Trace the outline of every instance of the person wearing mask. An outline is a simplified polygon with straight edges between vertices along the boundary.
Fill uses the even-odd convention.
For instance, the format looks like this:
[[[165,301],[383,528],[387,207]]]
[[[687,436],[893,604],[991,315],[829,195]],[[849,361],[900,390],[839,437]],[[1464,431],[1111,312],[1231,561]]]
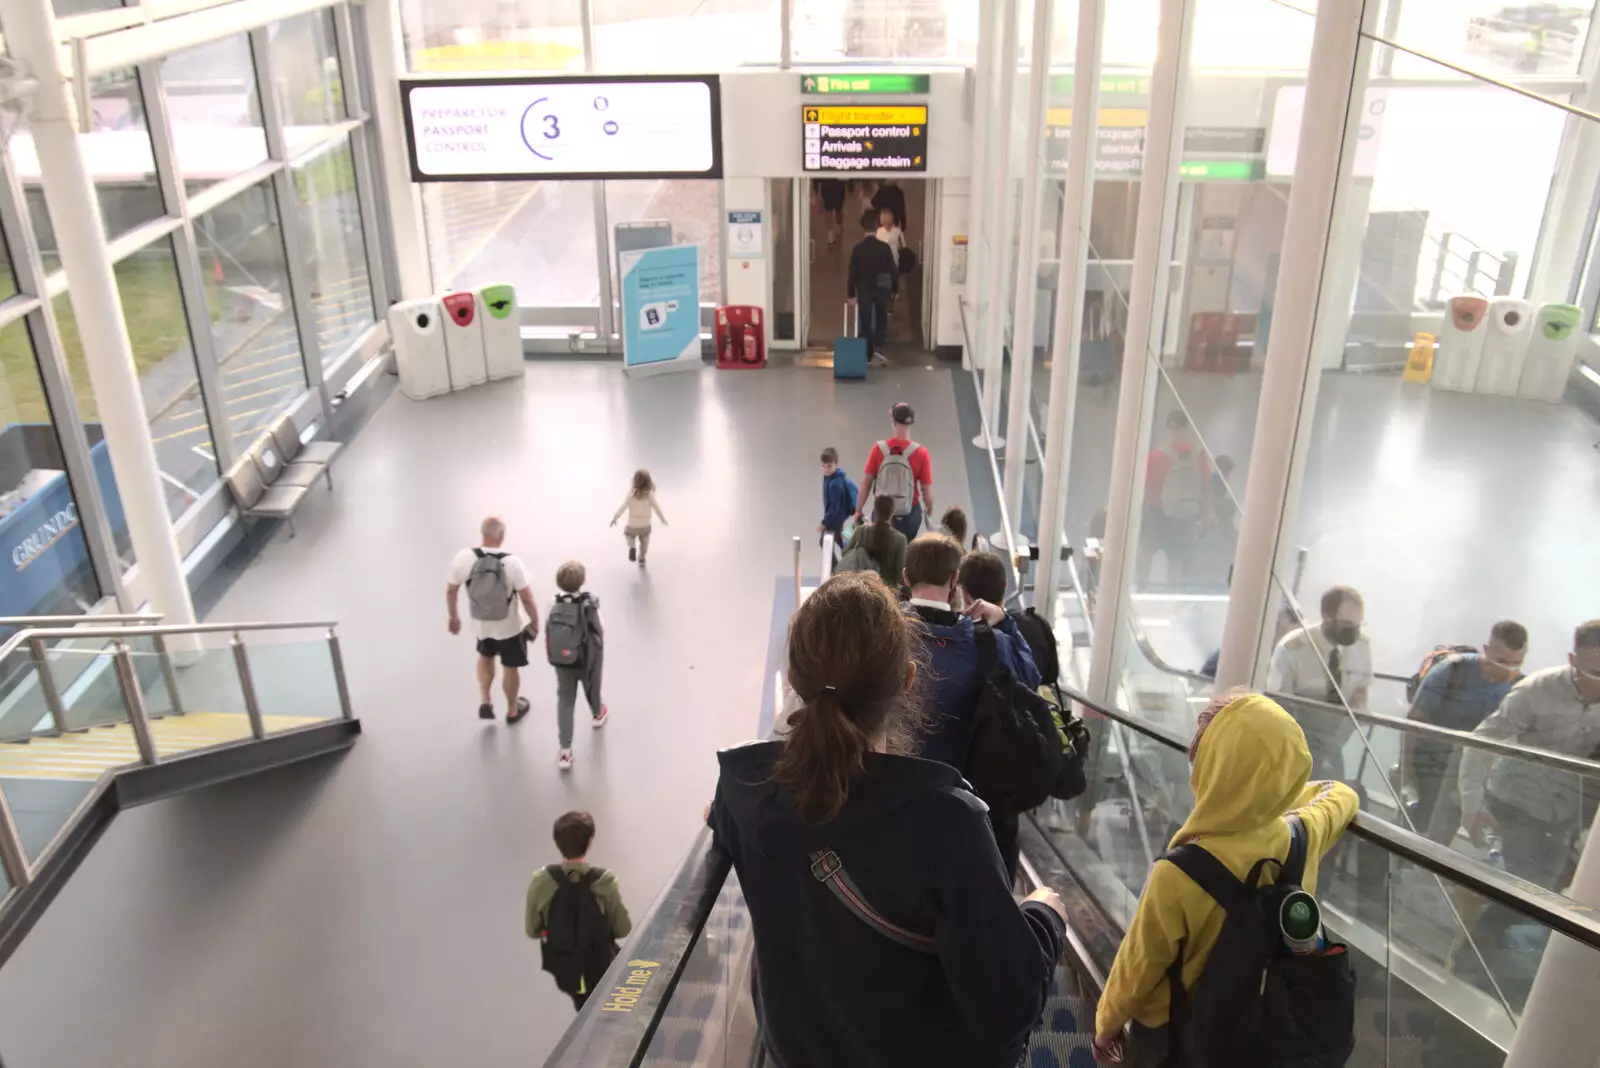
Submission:
[[[1371,642],[1363,632],[1364,602],[1359,592],[1348,586],[1334,586],[1325,591],[1320,601],[1321,622],[1318,627],[1296,626],[1277,642],[1270,661],[1268,691],[1275,695],[1304,698],[1315,704],[1290,706],[1305,733],[1317,773],[1327,778],[1348,779],[1344,749],[1355,732],[1355,721],[1348,710],[1365,711],[1373,677]]]
[[[1189,750],[1194,807],[1167,848],[1196,843],[1242,881],[1261,858],[1287,859],[1292,835],[1286,817],[1298,816],[1307,834],[1303,889],[1315,894],[1319,863],[1354,818],[1359,804],[1355,791],[1339,781],[1308,781],[1313,761],[1300,727],[1276,702],[1260,694],[1231,692],[1216,696],[1200,716]],[[1101,1063],[1121,1063],[1132,1068],[1175,1068],[1186,1063],[1169,1026],[1169,971],[1177,963],[1186,991],[1200,981],[1226,916],[1221,906],[1174,863],[1159,861],[1152,867],[1132,921],[1120,945],[1096,1011],[1094,1054]],[[1275,881],[1277,865],[1265,864],[1260,877],[1265,884]]]
[[[890,589],[899,589],[904,568],[908,543],[906,537],[894,528],[892,521],[894,499],[887,496],[877,496],[875,504],[872,524],[857,526],[840,566],[840,570],[867,570],[861,567],[851,567],[850,553],[859,549],[870,557],[871,569],[876,571]]]
[[[862,238],[851,252],[846,283],[846,295],[849,302],[857,307],[859,330],[868,340],[874,363],[887,362],[883,352],[887,339],[889,305],[891,298],[898,290],[898,262],[894,250],[877,237],[877,214],[869,209],[861,215]]]
[[[788,1068],[897,1068],[902,1065],[960,1065],[964,1068],[1014,1068],[1025,1055],[1028,1038],[1043,1010],[1066,932],[1060,898],[1046,888],[1017,903],[980,803],[950,766],[912,756],[917,732],[915,625],[875,573],[851,572],[829,578],[803,603],[791,621],[787,643],[788,680],[800,701],[781,740],[755,743],[719,752],[720,777],[708,816],[715,844],[731,858],[750,914],[756,951],[752,979],[761,1038],[772,1061]]]
[[[982,624],[995,645],[995,661],[1031,691],[1040,685],[1040,675],[1026,641],[1000,604],[977,599],[963,604],[958,594],[959,572],[964,555],[959,544],[945,535],[929,534],[915,539],[907,549],[904,581],[909,590],[908,609],[919,622],[929,678],[924,690],[926,717],[921,733],[921,755],[966,772],[964,762],[983,683],[977,625]],[[1016,869],[1020,813],[1004,810],[995,798],[985,797],[996,839],[1009,872]]]
[[[1499,705],[1521,677],[1529,637],[1525,627],[1511,620],[1495,623],[1481,653],[1454,654],[1440,658],[1422,679],[1407,718],[1458,731],[1474,731]],[[1462,746],[1415,734],[1402,735],[1402,780],[1416,795],[1412,813],[1413,829],[1441,844],[1450,845],[1461,825],[1461,809],[1457,784]]]

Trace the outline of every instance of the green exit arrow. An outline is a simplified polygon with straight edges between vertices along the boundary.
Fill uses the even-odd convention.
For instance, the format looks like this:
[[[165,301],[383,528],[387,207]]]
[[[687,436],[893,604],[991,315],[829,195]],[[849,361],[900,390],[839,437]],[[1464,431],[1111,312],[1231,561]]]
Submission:
[[[809,94],[849,93],[875,95],[925,94],[930,92],[931,76],[927,74],[886,73],[802,75],[802,93]]]

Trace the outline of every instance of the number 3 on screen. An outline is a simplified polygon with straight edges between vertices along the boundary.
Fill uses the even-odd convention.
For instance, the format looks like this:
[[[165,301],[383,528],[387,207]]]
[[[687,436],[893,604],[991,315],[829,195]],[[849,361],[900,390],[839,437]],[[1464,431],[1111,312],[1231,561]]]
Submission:
[[[549,98],[541,97],[528,106],[522,117],[521,124],[522,139],[530,152],[542,159],[553,162],[554,156],[546,153],[554,148],[554,144],[562,135],[558,117],[545,106],[549,103]]]

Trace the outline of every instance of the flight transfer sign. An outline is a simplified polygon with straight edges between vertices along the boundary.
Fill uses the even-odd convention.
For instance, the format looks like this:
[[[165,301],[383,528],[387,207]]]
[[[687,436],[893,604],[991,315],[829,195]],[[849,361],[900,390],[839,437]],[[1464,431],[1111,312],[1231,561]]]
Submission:
[[[927,105],[890,105],[834,106],[804,105],[803,110],[803,170],[807,172],[923,172],[927,170],[928,110]]]

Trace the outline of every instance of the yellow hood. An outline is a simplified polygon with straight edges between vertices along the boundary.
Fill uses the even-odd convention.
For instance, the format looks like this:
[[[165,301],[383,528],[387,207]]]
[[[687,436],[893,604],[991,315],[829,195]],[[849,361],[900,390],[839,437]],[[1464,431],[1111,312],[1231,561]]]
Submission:
[[[1244,695],[1226,705],[1217,713],[1201,737],[1190,779],[1195,803],[1190,815],[1170,843],[1170,848],[1201,837],[1246,834],[1275,823],[1294,807],[1310,776],[1311,758],[1303,732],[1290,715],[1273,700],[1258,694]]]

